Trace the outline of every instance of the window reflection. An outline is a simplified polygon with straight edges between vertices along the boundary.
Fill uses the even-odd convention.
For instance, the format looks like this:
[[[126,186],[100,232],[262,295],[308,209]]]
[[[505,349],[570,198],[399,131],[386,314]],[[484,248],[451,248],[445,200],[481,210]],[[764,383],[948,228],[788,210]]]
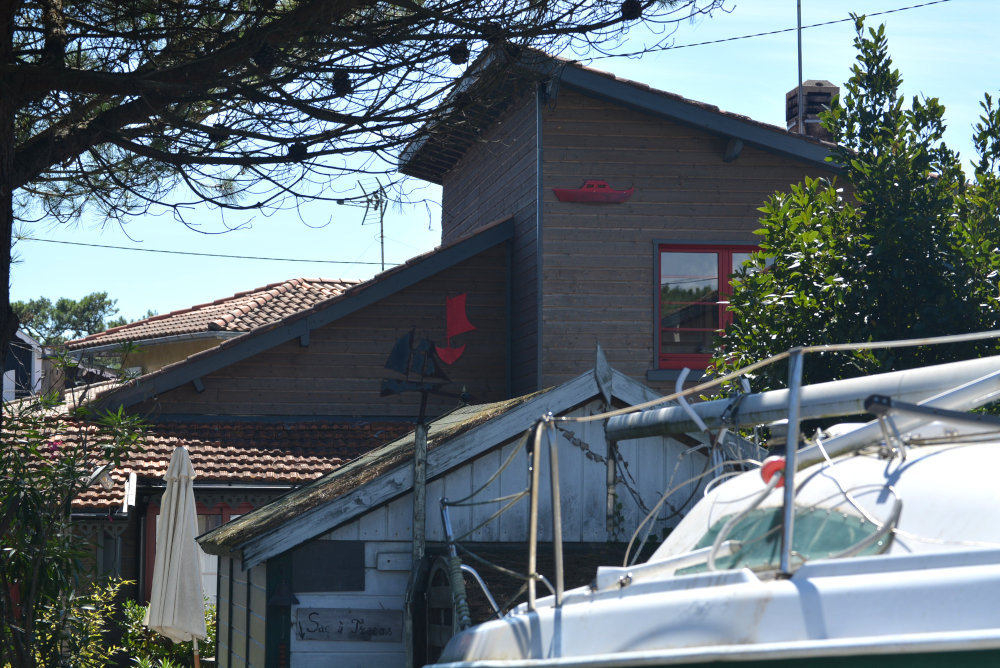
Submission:
[[[707,361],[713,346],[715,334],[727,325],[728,297],[732,290],[730,276],[738,271],[741,264],[749,259],[754,249],[748,246],[730,247],[721,246],[708,248],[691,245],[660,246],[659,309],[661,366],[679,368]]]

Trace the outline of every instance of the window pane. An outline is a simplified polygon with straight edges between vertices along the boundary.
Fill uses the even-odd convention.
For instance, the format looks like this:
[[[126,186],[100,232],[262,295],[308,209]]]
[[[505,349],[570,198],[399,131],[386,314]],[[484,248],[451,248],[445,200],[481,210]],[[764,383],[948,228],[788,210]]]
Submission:
[[[706,354],[711,352],[714,332],[709,331],[674,330],[666,329],[661,332],[661,354],[665,355],[680,354]]]
[[[731,273],[736,273],[744,262],[750,259],[752,253],[748,252],[734,252],[732,255],[732,267]]]
[[[659,362],[662,368],[695,367],[707,361],[713,351],[714,336],[726,327],[730,319],[727,308],[732,290],[730,276],[740,270],[742,263],[751,259],[753,246],[705,245],[664,245],[659,246],[659,309],[657,313],[659,334]]]
[[[666,330],[672,328],[690,328],[714,330],[719,328],[719,310],[714,300],[710,303],[680,304],[664,304],[662,310],[661,327]]]
[[[199,514],[197,517],[199,534],[218,528],[222,523],[222,518],[221,514],[203,515]]]
[[[799,560],[828,559],[876,534],[880,527],[855,513],[817,507],[813,508],[796,508],[794,520],[793,551]],[[721,569],[747,568],[765,570],[776,568],[780,562],[782,508],[765,508],[752,510],[731,527],[728,537],[741,542],[741,546],[734,554],[716,559],[716,566]],[[711,547],[720,531],[734,515],[719,517],[694,548]],[[859,551],[859,555],[873,555],[886,551],[890,541],[886,536]],[[680,574],[707,571],[707,565],[700,564],[676,571]]]
[[[662,252],[660,256],[661,264],[661,302],[665,304],[671,302],[713,302],[717,300],[718,288],[718,257],[716,253],[708,252],[685,253],[681,252]]]

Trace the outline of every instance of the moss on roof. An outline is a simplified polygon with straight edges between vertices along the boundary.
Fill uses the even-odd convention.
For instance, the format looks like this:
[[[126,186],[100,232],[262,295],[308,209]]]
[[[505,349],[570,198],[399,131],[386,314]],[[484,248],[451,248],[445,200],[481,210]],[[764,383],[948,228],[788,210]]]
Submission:
[[[414,432],[367,453],[320,478],[288,493],[268,504],[221,526],[198,538],[203,550],[212,554],[230,554],[256,537],[271,531],[288,521],[360,487],[412,459],[414,450]],[[548,391],[548,389],[531,394],[495,403],[461,407],[428,424],[428,450],[436,449],[455,437],[491,420]]]

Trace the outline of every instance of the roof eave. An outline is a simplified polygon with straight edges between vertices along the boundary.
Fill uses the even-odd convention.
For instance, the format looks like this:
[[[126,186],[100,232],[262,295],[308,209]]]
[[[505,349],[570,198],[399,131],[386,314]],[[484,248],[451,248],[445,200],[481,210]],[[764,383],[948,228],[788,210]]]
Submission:
[[[790,133],[779,128],[762,124],[719,111],[712,111],[696,103],[637,86],[632,83],[608,77],[592,71],[575,67],[567,67],[562,70],[560,85],[567,86],[586,94],[623,105],[638,111],[662,117],[715,134],[744,141],[760,148],[833,169],[837,168],[826,159],[831,156],[832,145]]]
[[[213,330],[207,330],[203,332],[195,332],[156,337],[142,338],[92,346],[80,347],[75,347],[69,350],[69,355],[74,356],[106,352],[119,350],[124,343],[129,342],[144,346],[161,345],[183,341],[208,339],[225,340],[246,334],[248,332]]]
[[[781,154],[835,171],[841,166],[828,161],[833,145],[790,133],[781,128],[764,124],[688,100],[570,62],[529,50],[517,63],[517,71],[524,77],[539,80],[558,78],[559,86],[566,86],[588,95],[733,139],[738,139],[765,150]],[[443,146],[434,146],[433,133],[436,128],[428,127],[423,135],[406,147],[401,156],[398,169],[401,173],[440,185],[456,162],[452,159],[443,159]],[[475,86],[481,73],[494,62],[496,58],[480,63],[466,75],[467,84],[464,88]],[[459,144],[456,149],[463,154],[469,147]]]

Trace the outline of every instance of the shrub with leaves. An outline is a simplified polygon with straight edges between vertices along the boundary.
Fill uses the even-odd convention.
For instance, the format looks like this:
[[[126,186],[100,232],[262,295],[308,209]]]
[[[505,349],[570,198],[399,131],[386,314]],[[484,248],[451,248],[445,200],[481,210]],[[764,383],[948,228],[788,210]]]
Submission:
[[[101,582],[93,582],[81,593],[71,593],[58,605],[49,605],[41,610],[38,618],[36,640],[37,648],[47,650],[59,646],[58,654],[41,654],[36,652],[36,660],[39,665],[50,666],[71,666],[75,668],[100,668],[114,665],[122,649],[111,642],[108,635],[117,610],[116,601],[122,586],[130,583],[116,578]],[[56,645],[57,637],[62,638],[61,645]]]
[[[118,465],[129,452],[140,447],[141,425],[138,419],[120,412],[95,414],[85,407],[68,410],[53,396],[4,404],[0,443],[0,651],[0,665],[25,668],[71,665],[105,665],[71,660],[79,642],[88,646],[87,625],[92,601],[107,602],[97,591],[86,593],[85,570],[86,545],[82,545],[71,530],[71,506],[73,499],[90,485],[95,484],[106,467]]]
[[[193,666],[193,642],[176,643],[148,629],[142,624],[148,607],[133,601],[126,601],[123,608],[122,629],[122,643],[126,655],[140,666],[167,668],[171,666]],[[198,642],[200,655],[206,657],[215,655],[217,625],[216,606],[205,604],[207,638]]]

